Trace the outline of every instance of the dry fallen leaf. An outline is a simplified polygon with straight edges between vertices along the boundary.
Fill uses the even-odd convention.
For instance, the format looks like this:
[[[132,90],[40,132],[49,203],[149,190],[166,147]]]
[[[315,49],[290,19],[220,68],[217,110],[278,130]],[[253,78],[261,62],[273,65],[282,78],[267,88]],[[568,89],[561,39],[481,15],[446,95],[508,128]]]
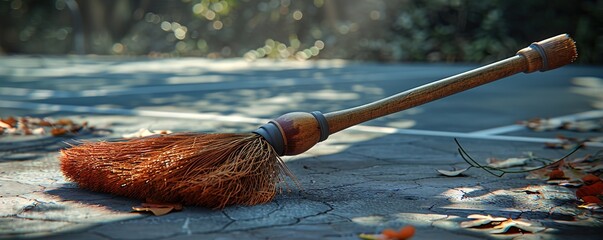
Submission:
[[[567,187],[578,187],[582,186],[582,182],[575,180],[551,180],[547,181],[548,184],[557,185]],[[559,181],[557,182],[550,182],[552,181]]]
[[[414,226],[409,225],[401,228],[398,230],[390,229],[386,229],[381,232],[381,234],[367,234],[363,233],[358,236],[360,238],[366,240],[404,240],[409,239],[413,236],[414,236],[416,230]]]
[[[530,129],[534,131],[541,131],[560,130],[558,129],[580,132],[599,131],[603,129],[603,121],[589,120],[585,120],[577,121],[579,120],[568,121],[564,121],[553,119],[534,118],[526,121],[519,122],[520,125],[523,125]]]
[[[502,217],[493,217],[490,215],[471,214],[466,218],[475,219],[469,221],[461,222],[460,226],[464,228],[486,228],[498,225],[502,222],[503,222],[509,219]]]
[[[494,168],[501,169],[525,165],[529,159],[530,158],[510,158],[503,160],[498,159],[494,158],[487,158],[488,166]]]
[[[74,122],[72,120],[65,118],[57,120],[54,124],[57,125],[66,126],[70,125],[74,125]]]
[[[495,234],[505,234],[530,233],[534,233],[542,231],[546,229],[547,228],[543,227],[534,226],[530,223],[518,220],[508,219],[500,224],[493,227],[493,229],[488,233]]]
[[[10,116],[6,118],[0,118],[0,127],[7,128],[15,128],[18,120],[11,116]]]
[[[461,222],[460,226],[464,228],[469,228],[490,229],[489,233],[494,234],[504,234],[527,233],[525,232],[533,233],[542,231],[546,228],[542,227],[534,226],[530,223],[519,220],[512,219],[503,217],[493,217],[490,215],[486,215],[473,214],[468,216],[468,218],[476,220]]]
[[[464,168],[462,169],[454,170],[456,169],[450,170],[445,170],[437,169],[436,171],[443,175],[451,177],[453,177],[463,175],[461,174],[470,168]]]
[[[65,118],[54,121],[48,118],[22,117],[14,118],[13,116],[5,119],[0,119],[0,134],[5,133],[13,135],[41,135],[50,134],[54,136],[60,136],[71,133],[72,134],[77,134],[84,130],[93,131],[94,128],[88,126],[87,121],[80,124],[76,123],[72,120]]]
[[[122,137],[127,139],[130,138],[136,138],[149,136],[159,134],[168,134],[173,133],[169,130],[155,130],[151,131],[151,130],[144,128],[142,128],[137,131],[133,133],[127,134],[122,135]]]
[[[40,127],[33,129],[32,132],[34,135],[44,135],[46,132],[44,128]]]
[[[378,240],[383,237],[381,234],[370,234],[362,233],[358,235],[359,238],[365,240]]]
[[[12,125],[8,123],[3,120],[0,119],[0,128],[13,128],[13,126]]]
[[[561,122],[559,121],[552,121],[548,119],[539,118],[536,118],[525,121],[522,121],[517,124],[523,125],[529,129],[536,131],[544,131],[557,129],[561,126]]]
[[[590,210],[597,213],[603,213],[603,206],[599,203],[584,203],[586,204],[579,205],[578,208],[580,208]]]
[[[594,196],[603,195],[603,182],[599,181],[590,185],[586,185],[579,188],[576,192],[576,196],[581,199],[586,196]]]
[[[54,136],[61,136],[66,134],[67,132],[67,130],[63,128],[54,128],[51,130],[51,134]]]
[[[163,204],[159,203],[142,203],[141,206],[137,206],[133,207],[132,208],[134,212],[150,212],[154,214],[155,216],[159,216],[167,214],[173,211],[179,211],[183,209],[182,205],[180,204],[173,204],[167,203]]]

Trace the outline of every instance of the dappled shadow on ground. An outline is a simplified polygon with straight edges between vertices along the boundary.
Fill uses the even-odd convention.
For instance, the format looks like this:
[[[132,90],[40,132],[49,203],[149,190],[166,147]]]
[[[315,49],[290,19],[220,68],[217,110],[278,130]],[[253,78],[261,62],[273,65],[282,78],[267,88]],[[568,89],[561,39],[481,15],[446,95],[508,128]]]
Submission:
[[[438,174],[434,169],[460,168],[466,164],[456,152],[456,147],[451,139],[389,135],[362,141],[354,142],[341,149],[342,140],[338,139],[319,147],[318,152],[328,152],[330,148],[338,148],[340,152],[327,155],[306,156],[287,161],[288,165],[302,182],[303,190],[300,197],[329,204],[333,209],[325,215],[343,217],[353,223],[367,227],[376,233],[386,228],[398,228],[408,224],[418,226],[419,237],[421,231],[432,232],[434,227],[457,234],[493,238],[509,236],[488,233],[488,229],[470,229],[461,227],[460,222],[471,220],[469,216],[473,214],[489,215],[526,221],[536,226],[545,227],[544,231],[533,234],[534,236],[565,237],[577,234],[589,238],[595,238],[602,224],[601,217],[586,210],[576,208],[580,204],[572,189],[547,184],[539,180],[526,180],[524,174],[508,174],[501,178],[490,175],[478,169],[472,169],[462,177],[448,177]],[[563,151],[544,149],[541,144],[507,143],[466,139],[468,146],[479,149],[477,156],[485,157],[513,157],[529,151],[539,156],[557,158],[564,155]],[[596,150],[591,148],[577,153],[583,155]]]
[[[338,237],[352,237],[361,232],[379,232],[386,228],[397,228],[409,224],[417,227],[417,238],[428,237],[442,229],[453,236],[494,237],[483,230],[464,229],[460,227],[460,222],[469,220],[471,213],[526,220],[547,229],[533,235],[560,237],[575,234],[588,238],[596,235],[600,221],[589,216],[587,212],[575,208],[576,200],[571,190],[555,186],[547,186],[535,180],[526,180],[523,175],[507,175],[501,179],[477,170],[468,171],[465,176],[451,178],[439,175],[435,170],[466,165],[458,155],[453,139],[429,137],[379,134],[347,131],[320,144],[310,151],[299,156],[286,158],[287,164],[296,175],[301,184],[301,189],[292,188],[267,204],[252,206],[232,206],[222,210],[187,207],[181,212],[151,219],[138,219],[141,215],[128,213],[132,207],[139,204],[140,200],[117,197],[108,194],[91,192],[77,188],[75,184],[65,184],[51,188],[33,196],[39,202],[27,216],[41,217],[46,215],[53,219],[75,222],[84,221],[99,227],[88,231],[108,233],[102,229],[122,229],[121,234],[127,233],[126,228],[144,228],[149,237],[212,234],[265,234],[272,237],[279,230],[295,231],[321,238],[325,236]],[[464,140],[468,149],[482,146],[475,155],[507,157],[526,151],[531,151],[543,156],[558,157],[561,152],[543,149],[539,144],[484,142],[476,140]],[[151,224],[164,223],[167,229],[150,229]],[[190,225],[185,232],[182,225],[188,221]],[[50,234],[62,234],[58,231]]]

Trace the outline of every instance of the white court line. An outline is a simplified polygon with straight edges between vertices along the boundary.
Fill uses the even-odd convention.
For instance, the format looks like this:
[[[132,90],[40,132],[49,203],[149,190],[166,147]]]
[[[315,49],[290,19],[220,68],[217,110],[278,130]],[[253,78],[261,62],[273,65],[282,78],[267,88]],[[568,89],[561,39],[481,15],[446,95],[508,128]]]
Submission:
[[[140,110],[113,108],[102,108],[86,106],[65,105],[10,101],[0,100],[0,107],[9,108],[38,110],[51,111],[62,111],[84,113],[124,115],[185,119],[206,120],[259,124],[263,124],[271,120],[265,119],[239,116],[231,115],[227,116],[216,114],[192,113],[185,113],[147,110]],[[543,138],[512,136],[502,136],[455,132],[426,130],[412,129],[401,129],[385,127],[359,125],[349,128],[352,130],[376,133],[398,134],[428,136],[450,137],[480,139],[524,142],[547,143],[560,143],[561,139],[551,138]],[[591,147],[603,147],[603,143],[589,142],[584,145]]]
[[[557,122],[576,121],[597,118],[603,118],[603,110],[593,110],[589,111],[557,117],[547,119],[550,121]],[[514,124],[516,125],[511,125],[493,128],[470,132],[470,134],[481,135],[485,135],[483,136],[502,134],[521,130],[526,129],[526,126]]]

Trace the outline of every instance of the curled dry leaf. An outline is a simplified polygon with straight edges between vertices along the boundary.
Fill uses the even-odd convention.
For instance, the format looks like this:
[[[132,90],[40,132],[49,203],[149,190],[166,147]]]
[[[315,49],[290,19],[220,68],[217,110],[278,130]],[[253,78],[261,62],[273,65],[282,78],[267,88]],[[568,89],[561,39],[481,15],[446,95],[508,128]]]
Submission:
[[[476,220],[473,220],[461,222],[460,226],[464,228],[488,228],[497,225],[509,219],[502,217],[493,217],[490,215],[471,214],[466,218],[474,219]]]
[[[530,223],[518,220],[508,219],[500,224],[493,227],[493,229],[488,233],[495,234],[507,234],[528,233],[534,233],[542,231],[546,229],[545,227],[534,226]]]
[[[467,170],[470,168],[464,168],[462,169],[454,170],[456,169],[450,170],[445,170],[437,169],[436,171],[441,174],[447,176],[451,177],[460,176]]]
[[[542,231],[546,228],[543,227],[533,226],[533,224],[519,220],[512,219],[503,217],[493,217],[490,215],[486,215],[473,214],[468,216],[468,218],[476,220],[461,222],[460,226],[464,228],[471,228],[490,229],[489,233],[496,234],[504,234],[527,233],[525,232],[533,233]]]
[[[526,175],[526,179],[531,179],[544,180],[548,180],[549,178],[548,173],[552,170],[545,168],[540,168],[542,169],[538,169],[530,171],[528,175]]]
[[[133,212],[150,212],[154,214],[152,215],[159,216],[164,215],[169,213],[173,211],[179,211],[183,209],[182,205],[180,204],[173,204],[165,203],[167,204],[155,203],[142,203],[141,206],[137,206],[133,207],[132,206]]]
[[[583,185],[582,182],[575,180],[551,180],[547,181],[548,184],[557,185],[566,187],[570,187],[574,188],[579,187]],[[551,182],[553,181],[559,181],[557,182]]]
[[[498,159],[494,158],[488,158],[487,160],[489,168],[490,167],[500,169],[508,168],[512,167],[523,166],[528,162],[529,158],[510,158],[503,160]]]
[[[603,151],[601,151],[594,155],[586,155],[585,157],[572,160],[570,163],[573,168],[580,171],[588,173],[599,173],[603,172]]]

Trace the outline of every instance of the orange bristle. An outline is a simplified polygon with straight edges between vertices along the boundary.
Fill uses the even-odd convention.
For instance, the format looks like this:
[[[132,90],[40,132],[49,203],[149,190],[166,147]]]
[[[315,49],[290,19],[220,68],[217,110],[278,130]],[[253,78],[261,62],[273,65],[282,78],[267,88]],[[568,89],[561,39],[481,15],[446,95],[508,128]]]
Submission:
[[[67,178],[78,183],[80,187],[95,191],[105,192],[138,199],[150,199],[163,202],[177,202],[189,205],[196,205],[217,208],[222,208],[228,205],[253,205],[271,201],[278,191],[277,183],[283,180],[282,174],[293,177],[272,147],[258,134],[221,134],[177,133],[179,134],[157,135],[120,142],[89,142],[61,151],[61,169]]]

